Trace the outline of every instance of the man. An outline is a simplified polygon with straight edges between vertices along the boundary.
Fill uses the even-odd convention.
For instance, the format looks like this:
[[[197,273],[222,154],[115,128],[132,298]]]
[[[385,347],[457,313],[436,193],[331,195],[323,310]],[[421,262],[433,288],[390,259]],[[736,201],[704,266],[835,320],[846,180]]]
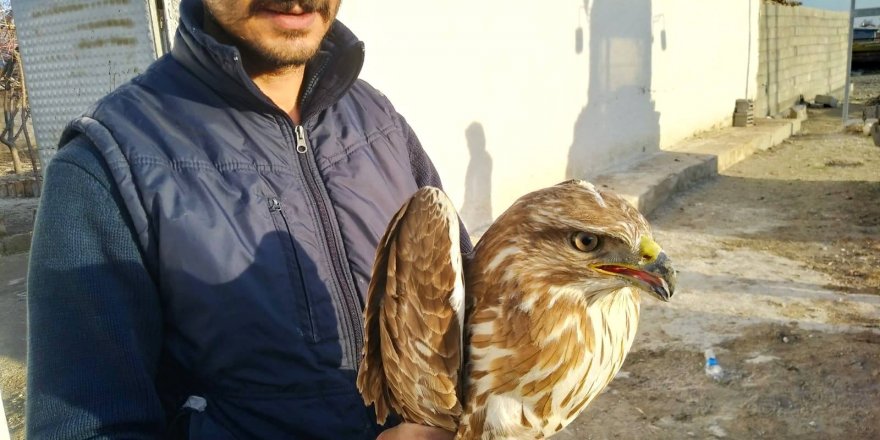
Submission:
[[[374,439],[380,432],[371,409],[364,406],[354,384],[362,342],[361,312],[376,245],[394,211],[420,186],[441,184],[436,172],[408,125],[382,94],[356,78],[363,62],[363,45],[335,18],[340,0],[285,1],[255,0],[184,0],[173,52],[154,63],[147,72],[105,97],[66,130],[58,153],[47,170],[44,194],[35,230],[30,270],[28,438],[157,438]],[[404,424],[382,434],[382,438],[452,438],[448,432]]]

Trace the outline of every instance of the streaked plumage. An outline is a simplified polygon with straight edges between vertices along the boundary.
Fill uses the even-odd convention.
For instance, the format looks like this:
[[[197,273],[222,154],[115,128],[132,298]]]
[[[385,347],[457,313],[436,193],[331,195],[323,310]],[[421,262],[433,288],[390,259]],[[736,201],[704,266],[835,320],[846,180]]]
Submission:
[[[589,404],[617,373],[633,341],[639,316],[640,293],[645,290],[666,301],[672,293],[675,275],[665,255],[653,240],[648,224],[638,211],[618,196],[582,181],[569,181],[525,195],[502,214],[479,241],[472,255],[464,261],[459,251],[457,215],[449,199],[437,188],[421,188],[393,218],[378,249],[365,315],[365,349],[357,384],[367,404],[375,404],[378,422],[383,422],[390,411],[399,414],[405,421],[456,430],[458,439],[544,438],[561,430]]]

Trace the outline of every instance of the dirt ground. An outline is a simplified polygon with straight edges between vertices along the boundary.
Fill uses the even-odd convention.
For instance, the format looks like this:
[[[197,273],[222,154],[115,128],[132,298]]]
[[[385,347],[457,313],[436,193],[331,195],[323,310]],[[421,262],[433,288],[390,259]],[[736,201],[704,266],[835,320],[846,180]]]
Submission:
[[[675,197],[651,215],[657,239],[674,260],[680,272],[677,293],[670,304],[645,301],[638,337],[620,375],[581,417],[556,439],[581,439],[876,439],[880,438],[880,296],[880,149],[867,137],[841,132],[837,110],[812,111],[802,133],[777,147],[761,152],[728,169],[717,179]],[[24,378],[24,276],[27,254],[0,258],[0,380],[13,438],[23,438]],[[713,348],[726,375],[720,382],[708,378],[703,370],[705,348]],[[880,75],[856,76],[857,96],[862,99],[880,94]],[[16,203],[0,205],[10,218],[25,219],[33,207]]]

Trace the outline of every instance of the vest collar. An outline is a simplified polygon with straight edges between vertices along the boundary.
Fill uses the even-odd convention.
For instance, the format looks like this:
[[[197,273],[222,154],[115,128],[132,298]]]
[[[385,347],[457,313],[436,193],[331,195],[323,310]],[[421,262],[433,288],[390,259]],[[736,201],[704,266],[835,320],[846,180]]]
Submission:
[[[220,95],[226,97],[235,105],[258,111],[282,111],[254,84],[242,66],[239,50],[234,46],[222,44],[203,30],[204,8],[201,0],[183,0],[180,5],[180,20],[171,56],[201,79]],[[337,20],[333,24],[322,42],[319,52],[306,66],[303,84],[302,101],[302,115],[303,121],[336,103],[348,90],[358,77],[364,61],[364,44],[345,26]]]

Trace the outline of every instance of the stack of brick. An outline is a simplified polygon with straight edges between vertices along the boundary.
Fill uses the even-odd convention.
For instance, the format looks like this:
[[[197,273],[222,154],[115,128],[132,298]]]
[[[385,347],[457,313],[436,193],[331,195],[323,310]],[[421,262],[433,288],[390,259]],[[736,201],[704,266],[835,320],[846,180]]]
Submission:
[[[736,101],[735,111],[733,118],[733,126],[738,127],[746,127],[755,125],[754,113],[755,111],[754,101],[745,99],[740,99]]]

